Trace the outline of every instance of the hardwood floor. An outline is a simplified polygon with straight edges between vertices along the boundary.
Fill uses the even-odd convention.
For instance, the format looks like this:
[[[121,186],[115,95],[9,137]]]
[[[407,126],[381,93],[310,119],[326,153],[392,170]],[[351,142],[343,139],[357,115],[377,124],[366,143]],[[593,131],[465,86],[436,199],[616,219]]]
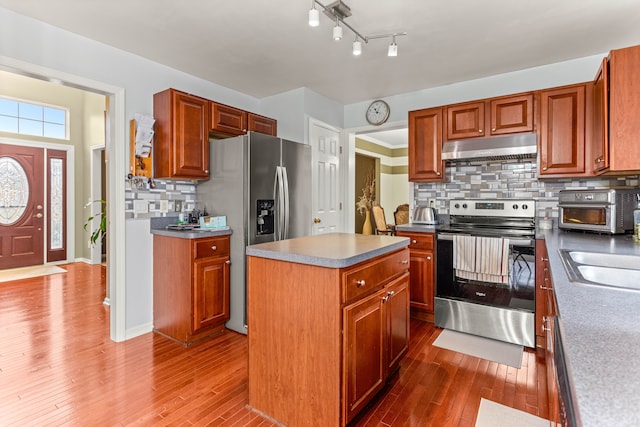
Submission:
[[[103,305],[105,266],[75,263],[62,266],[68,273],[0,283],[0,426],[49,425],[123,425],[150,426],[178,425],[271,426],[276,425],[247,409],[247,338],[230,330],[190,348],[185,348],[153,332],[118,344],[109,339],[109,309]],[[518,369],[431,346],[440,330],[429,323],[412,319],[410,351],[385,390],[353,424],[359,426],[474,426],[481,397],[546,418],[548,410],[544,360],[531,351],[525,352],[522,368]]]

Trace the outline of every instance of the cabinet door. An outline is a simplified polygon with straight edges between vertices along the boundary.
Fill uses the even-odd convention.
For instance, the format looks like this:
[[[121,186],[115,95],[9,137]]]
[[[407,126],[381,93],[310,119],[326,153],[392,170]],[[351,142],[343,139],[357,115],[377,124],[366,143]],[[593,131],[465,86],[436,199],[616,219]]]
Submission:
[[[582,84],[541,92],[540,157],[540,175],[580,175],[585,173],[585,85]]]
[[[211,132],[234,136],[245,134],[247,131],[247,113],[243,110],[215,102],[211,102],[211,122],[210,124]]]
[[[222,323],[229,319],[229,257],[222,258],[210,258],[200,259],[195,261],[195,270],[193,286],[193,329],[194,333],[202,329]]]
[[[411,273],[410,280],[410,295],[411,307],[430,313],[434,313],[434,257],[432,251],[425,251],[411,250],[410,255],[410,269]]]
[[[344,308],[343,315],[343,349],[344,353],[343,357],[344,417],[345,424],[349,422],[383,386],[386,377],[385,346],[387,325],[384,307],[388,292],[384,289]]]
[[[640,119],[640,86],[638,82],[638,71],[640,67],[640,45],[611,51],[609,63],[609,149],[610,171],[640,171]]]
[[[277,136],[277,120],[255,114],[249,112],[247,115],[248,131],[257,132],[273,136]]]
[[[533,94],[525,94],[516,96],[492,99],[490,103],[491,128],[490,135],[498,135],[522,132],[529,132],[533,131]]]
[[[154,178],[208,179],[209,175],[209,151],[208,128],[209,101],[202,98],[172,89],[169,89],[154,95],[154,117],[156,118],[154,148]]]
[[[430,181],[440,181],[444,180],[445,163],[442,159],[442,108],[434,108],[409,112],[409,139],[408,143],[409,147],[408,157],[409,165],[409,181],[415,182]]]
[[[399,362],[408,350],[409,338],[410,313],[409,310],[409,274],[407,273],[386,286],[387,296],[388,298],[385,303],[388,325],[387,329],[388,343],[387,365],[388,373],[392,372],[398,367]]]
[[[547,303],[550,284],[550,278],[546,245],[544,239],[537,239],[535,245],[535,251],[536,255],[535,266],[536,269],[535,274],[536,279],[535,298],[535,319],[537,343],[537,347],[545,348],[546,344],[547,317],[551,314]]]
[[[608,58],[605,58],[602,63],[599,69],[594,83],[593,92],[592,143],[592,155],[590,160],[593,162],[593,168],[595,173],[599,173],[604,171],[609,168],[609,116],[608,93],[609,93]]]
[[[446,107],[446,140],[452,140],[485,136],[485,131],[484,127],[485,121],[485,101],[480,101],[454,105]]]

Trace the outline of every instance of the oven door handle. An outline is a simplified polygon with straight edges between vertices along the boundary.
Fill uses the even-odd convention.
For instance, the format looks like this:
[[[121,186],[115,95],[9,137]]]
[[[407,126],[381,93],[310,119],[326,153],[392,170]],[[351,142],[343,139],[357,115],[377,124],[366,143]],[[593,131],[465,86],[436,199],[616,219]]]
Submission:
[[[606,209],[610,209],[611,205],[612,204],[596,203],[584,203],[580,204],[576,203],[563,203],[558,205],[559,208],[587,208]]]
[[[523,246],[534,247],[534,239],[522,239],[507,237],[503,237],[509,241],[509,245],[512,246],[514,245],[519,246]],[[465,235],[469,236],[472,234],[465,234],[443,233],[437,233],[437,239],[442,240],[453,241],[455,235]]]

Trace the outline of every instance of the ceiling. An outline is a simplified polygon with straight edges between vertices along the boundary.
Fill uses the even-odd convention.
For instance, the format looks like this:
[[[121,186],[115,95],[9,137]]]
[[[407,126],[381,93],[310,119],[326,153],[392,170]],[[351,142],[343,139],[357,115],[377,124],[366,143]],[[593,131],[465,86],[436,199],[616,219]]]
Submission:
[[[341,42],[333,41],[331,35],[334,22],[320,12],[320,27],[311,28],[306,21],[312,0],[46,0],[0,0],[0,6],[67,30],[144,57],[252,96],[262,98],[304,86],[344,105],[597,54],[640,43],[640,0],[461,0],[449,1],[423,0],[344,0],[353,14],[344,20],[364,36],[406,31],[408,35],[397,38],[399,56],[392,58],[386,56],[389,39],[371,40],[363,46],[363,55],[355,58],[350,51],[355,36],[346,27]]]

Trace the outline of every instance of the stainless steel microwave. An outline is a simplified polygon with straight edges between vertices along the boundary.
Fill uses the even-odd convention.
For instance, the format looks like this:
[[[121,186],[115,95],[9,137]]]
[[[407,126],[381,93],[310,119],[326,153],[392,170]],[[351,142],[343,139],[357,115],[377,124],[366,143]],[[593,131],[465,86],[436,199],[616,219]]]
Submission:
[[[614,189],[576,190],[560,190],[559,195],[559,209],[558,228],[597,232],[608,234],[621,234],[633,231],[633,211],[637,204],[637,196],[640,192],[640,188],[618,188]]]

